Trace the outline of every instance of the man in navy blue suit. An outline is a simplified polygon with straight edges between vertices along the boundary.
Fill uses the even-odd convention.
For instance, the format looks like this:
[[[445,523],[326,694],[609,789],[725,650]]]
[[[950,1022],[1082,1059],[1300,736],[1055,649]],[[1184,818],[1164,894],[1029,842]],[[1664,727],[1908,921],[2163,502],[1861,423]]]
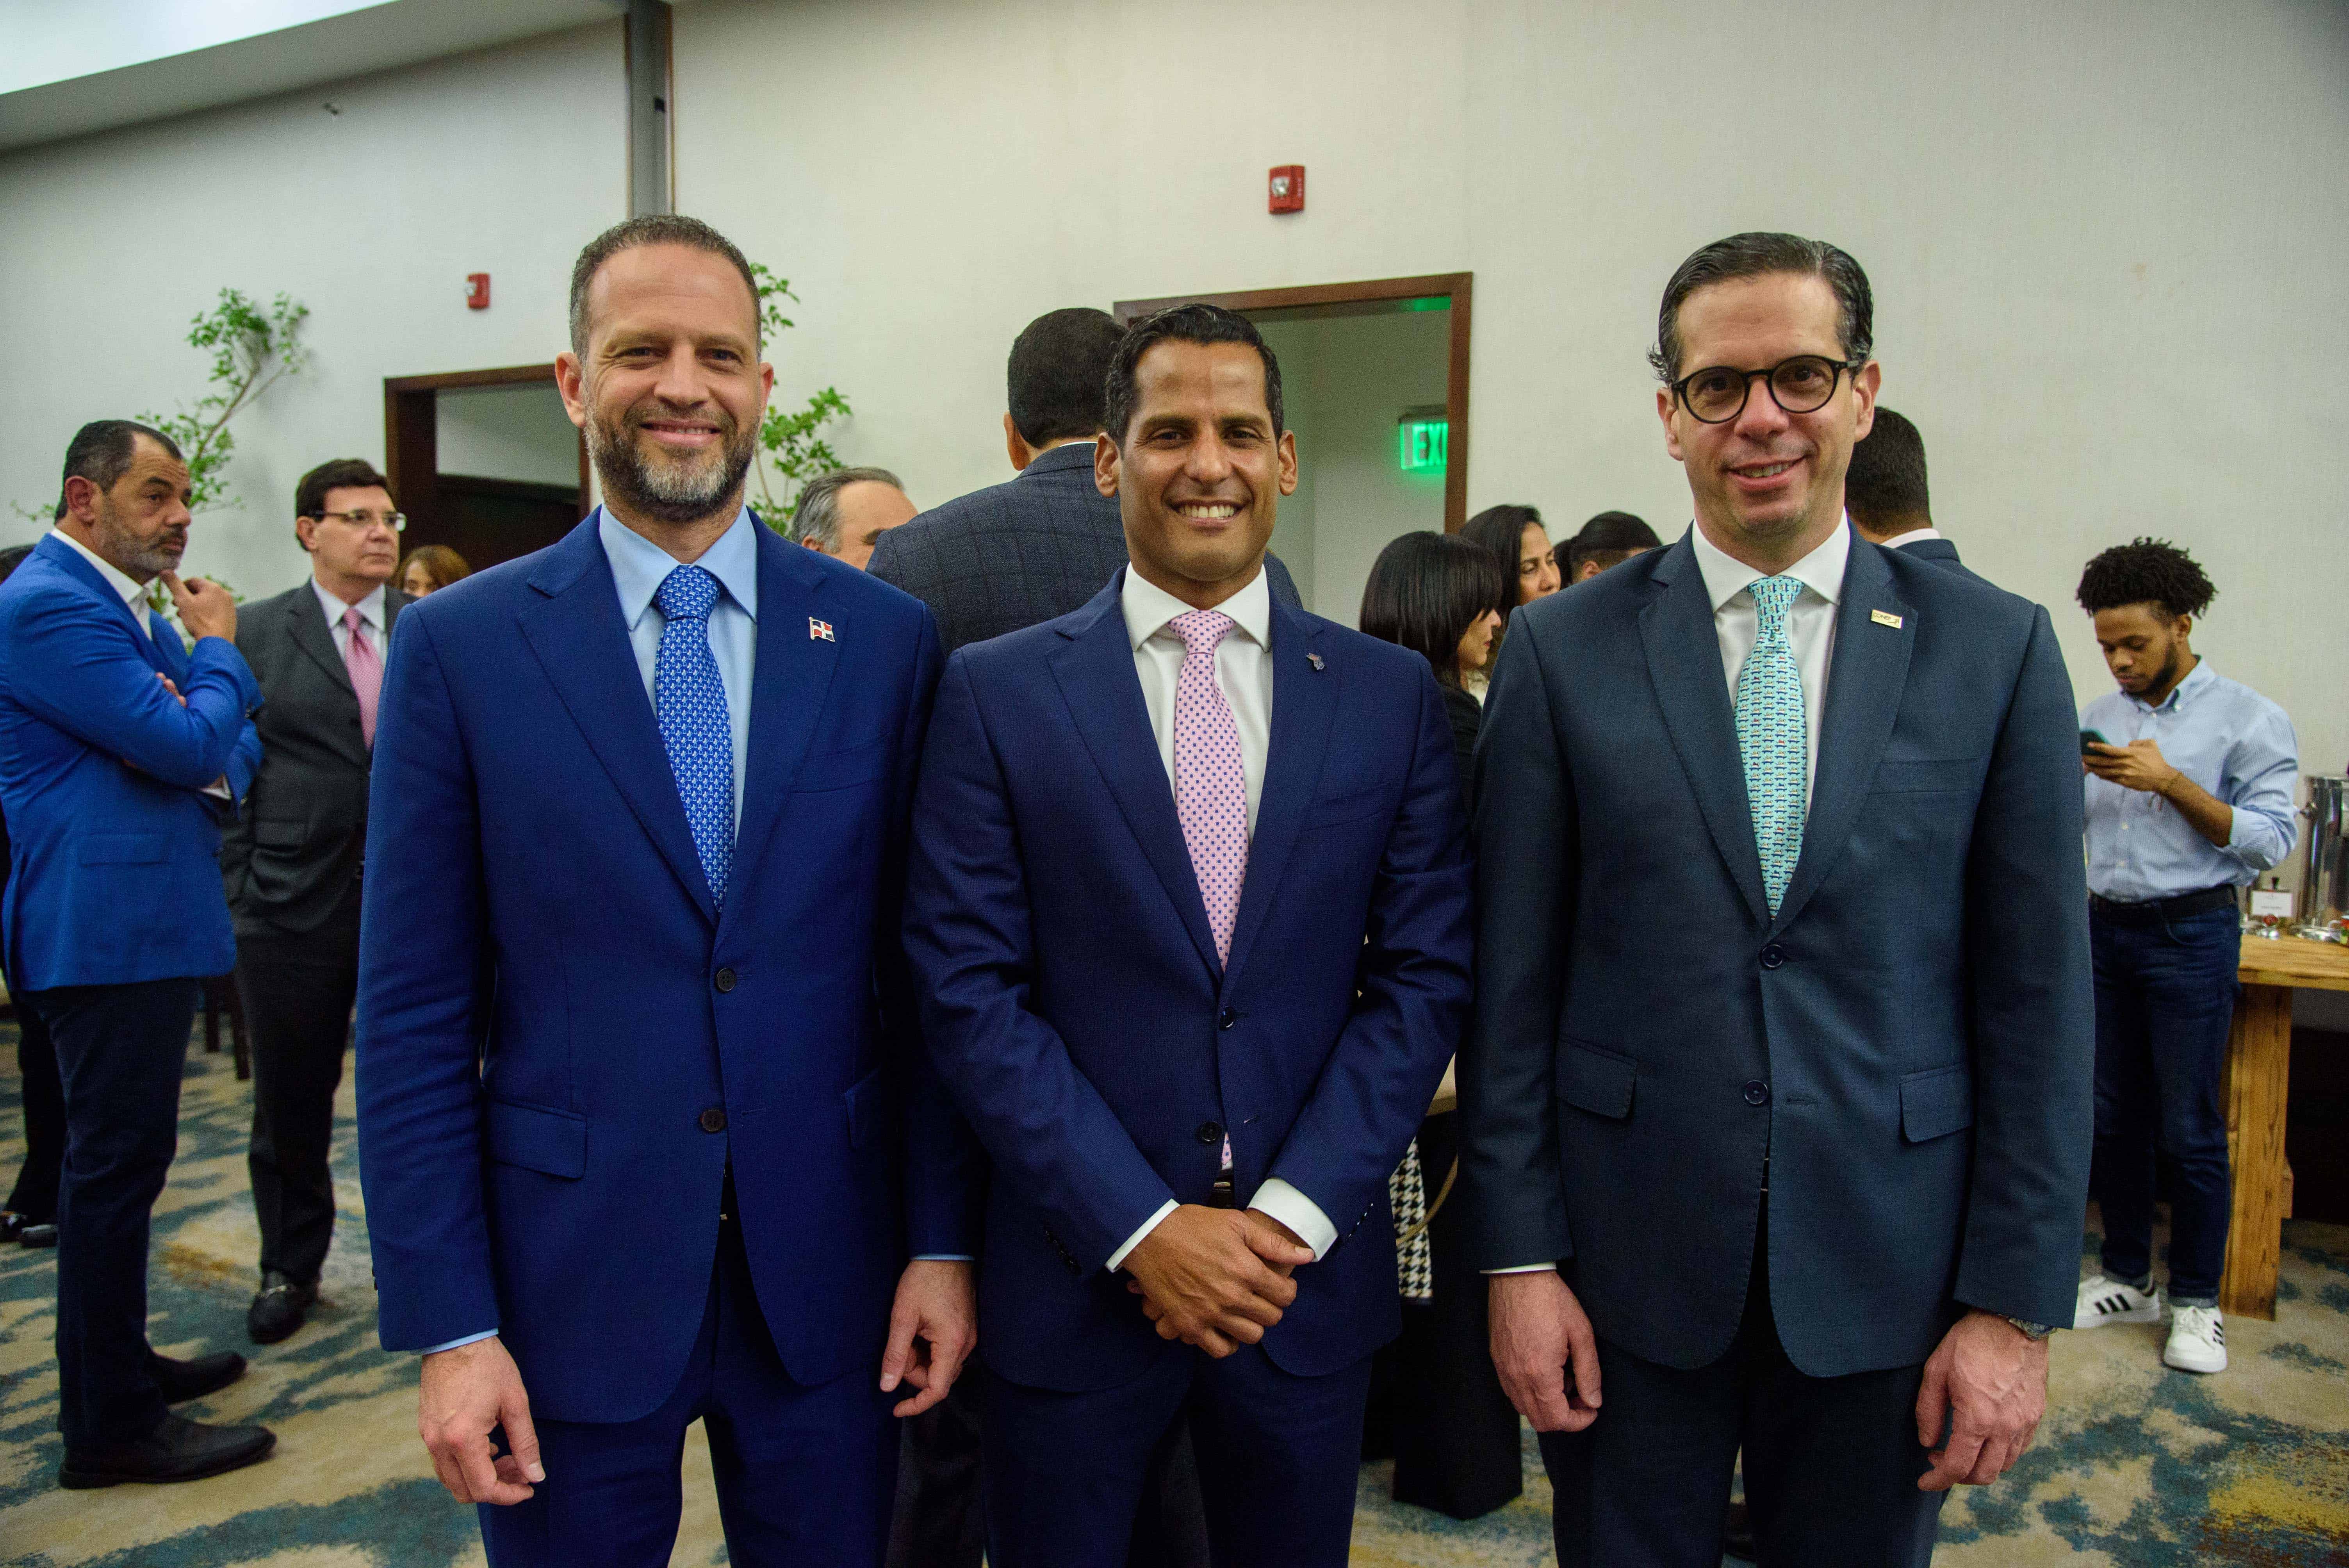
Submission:
[[[221,1388],[245,1369],[230,1352],[183,1363],[158,1356],[146,1341],[149,1218],[175,1150],[179,1091],[201,978],[230,970],[235,950],[218,865],[221,821],[233,819],[262,754],[250,716],[261,694],[235,644],[236,606],[224,589],[175,573],[190,531],[190,474],[178,449],[161,432],[125,420],[85,425],[69,444],[55,528],[0,589],[0,795],[10,833],[11,870],[0,912],[11,985],[50,1030],[63,1086],[68,1142],[58,1201],[58,1360],[66,1454],[59,1479],[68,1489],[199,1479],[265,1458],[274,1439],[263,1427],[212,1427],[171,1414],[168,1407]],[[160,576],[170,589],[194,648],[147,604],[148,585]]]
[[[623,222],[583,251],[571,280],[571,345],[555,369],[602,481],[605,503],[556,546],[481,573],[405,613],[387,671],[373,766],[359,993],[359,1140],[386,1348],[424,1351],[419,1428],[440,1480],[479,1512],[495,1565],[666,1564],[680,1513],[679,1452],[688,1423],[705,1421],[730,1558],[739,1564],[878,1563],[898,1449],[894,1421],[943,1398],[972,1342],[970,1144],[921,1068],[897,931],[905,824],[939,653],[929,614],[914,599],[761,527],[740,498],[772,372],[761,359],[755,284],[740,252],[704,223],[664,215]]]
[[[1521,612],[1496,673],[1478,757],[1479,938],[1476,1022],[1462,1056],[1463,1185],[1491,1295],[1493,1355],[1513,1401],[1542,1433],[1560,1563],[1691,1568],[1718,1563],[1731,1470],[1739,1450],[1762,1564],[1926,1563],[1949,1487],[1992,1482],[2027,1449],[2045,1405],[2048,1328],[2070,1321],[2086,1183],[2092,1037],[2073,693],[2045,611],[1959,572],[1857,539],[1844,517],[1844,473],[1878,389],[1867,277],[1842,250],[1789,234],[1753,233],[1710,244],[1685,260],[1664,292],[1654,359],[1667,449],[1684,465],[1696,521],[1683,539]]]
[[[916,809],[905,928],[933,1059],[994,1161],[981,1282],[990,1562],[1010,1568],[1123,1562],[1154,1449],[1188,1417],[1218,1564],[1339,1565],[1347,1556],[1371,1353],[1401,1329],[1387,1183],[1454,1047],[1469,988],[1469,881],[1448,723],[1425,660],[1278,603],[1262,567],[1278,499],[1297,483],[1275,357],[1243,317],[1192,304],[1141,323],[1112,358],[1095,482],[1119,499],[1132,562],[1081,610],[955,654],[940,686]]]

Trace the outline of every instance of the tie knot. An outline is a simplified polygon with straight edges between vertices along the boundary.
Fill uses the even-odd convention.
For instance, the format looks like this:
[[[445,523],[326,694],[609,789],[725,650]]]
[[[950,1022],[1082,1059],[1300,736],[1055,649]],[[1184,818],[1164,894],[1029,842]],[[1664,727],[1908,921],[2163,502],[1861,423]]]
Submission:
[[[362,622],[360,612],[354,606],[347,606],[341,619],[343,626],[348,631],[355,634],[358,632]]]
[[[713,574],[695,565],[679,564],[662,581],[655,598],[666,619],[707,619],[713,609],[720,590]]]
[[[1800,578],[1785,575],[1775,575],[1756,579],[1747,586],[1756,606],[1759,631],[1765,636],[1783,629],[1785,614],[1806,586]]]
[[[1211,610],[1194,610],[1174,617],[1169,625],[1184,642],[1189,654],[1210,652],[1237,625],[1231,616]]]

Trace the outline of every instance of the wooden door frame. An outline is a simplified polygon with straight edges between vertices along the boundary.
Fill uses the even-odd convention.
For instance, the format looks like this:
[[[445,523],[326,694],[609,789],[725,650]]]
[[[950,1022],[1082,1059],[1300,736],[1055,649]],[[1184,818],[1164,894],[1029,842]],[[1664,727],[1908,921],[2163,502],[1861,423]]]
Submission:
[[[1206,303],[1246,314],[1279,310],[1318,315],[1368,314],[1346,307],[1373,306],[1440,296],[1449,299],[1448,370],[1446,397],[1447,444],[1444,491],[1444,526],[1447,532],[1457,531],[1466,521],[1470,337],[1474,273],[1462,272],[1344,283],[1221,293],[1202,293],[1117,302],[1112,312],[1127,326],[1154,312],[1183,304]]]
[[[552,361],[536,364],[437,374],[385,377],[384,386],[386,471],[395,500],[407,511],[424,513],[438,509],[437,397],[441,391],[544,383],[553,387],[555,377]],[[578,443],[578,506],[583,518],[592,506],[589,460],[583,434]]]

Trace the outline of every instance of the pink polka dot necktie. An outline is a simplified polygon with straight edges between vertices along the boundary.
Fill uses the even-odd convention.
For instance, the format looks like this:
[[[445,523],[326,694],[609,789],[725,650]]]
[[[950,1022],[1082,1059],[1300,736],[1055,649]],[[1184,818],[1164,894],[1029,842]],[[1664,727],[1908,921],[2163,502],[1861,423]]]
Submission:
[[[1220,962],[1227,964],[1248,851],[1245,778],[1236,721],[1214,675],[1218,644],[1237,626],[1232,617],[1211,610],[1193,610],[1168,623],[1185,645],[1178,684],[1174,724],[1176,804],[1180,821]]]
[[[341,621],[347,632],[344,652],[346,668],[358,703],[363,739],[370,749],[374,744],[383,670],[379,655],[366,633],[363,618],[356,607],[347,607]]]

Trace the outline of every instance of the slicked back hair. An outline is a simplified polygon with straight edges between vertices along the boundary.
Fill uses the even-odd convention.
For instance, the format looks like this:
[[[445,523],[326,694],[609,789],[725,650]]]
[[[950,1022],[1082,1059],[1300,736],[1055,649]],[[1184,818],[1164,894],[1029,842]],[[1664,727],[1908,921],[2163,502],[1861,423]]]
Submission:
[[[185,461],[180,449],[170,438],[152,427],[133,420],[102,419],[84,424],[70,439],[65,459],[59,496],[52,520],[62,520],[67,511],[63,481],[75,477],[84,477],[103,491],[110,490],[128,470],[134,459],[137,438],[143,435],[159,444],[175,461]]]
[[[325,514],[327,492],[339,488],[380,488],[389,494],[389,481],[364,459],[330,459],[304,475],[297,484],[295,511],[297,517],[320,518]]]
[[[1930,525],[1930,502],[1926,456],[1920,436],[1911,420],[1880,405],[1875,407],[1870,433],[1853,446],[1845,481],[1846,510],[1857,524],[1878,531],[1892,531],[1885,525],[1900,524],[1901,530]]]
[[[2168,542],[2142,536],[2129,543],[2108,549],[2089,561],[2076,591],[2077,601],[2090,614],[2135,603],[2151,603],[2166,621],[2203,614],[2218,592],[2192,556]]]
[[[1007,407],[1019,437],[1031,447],[1094,435],[1104,428],[1105,385],[1112,357],[1127,329],[1108,313],[1089,306],[1054,310],[1030,323],[1013,342],[1007,366]]]
[[[1854,258],[1832,244],[1788,233],[1755,232],[1731,236],[1702,247],[1682,262],[1666,286],[1660,307],[1658,340],[1648,359],[1661,379],[1668,385],[1681,378],[1682,349],[1677,316],[1687,297],[1696,290],[1716,283],[1780,273],[1823,277],[1829,284],[1838,304],[1838,334],[1845,359],[1863,363],[1872,355],[1872,297],[1867,275]]]
[[[750,293],[754,346],[761,347],[759,286],[749,262],[738,247],[710,225],[683,214],[649,214],[632,218],[605,230],[581,251],[572,272],[569,302],[569,329],[572,352],[585,359],[588,331],[588,295],[595,274],[605,262],[625,250],[657,244],[679,245],[725,258],[737,270]]]
[[[1201,345],[1244,344],[1257,351],[1263,366],[1266,403],[1276,439],[1285,431],[1282,389],[1278,359],[1252,322],[1235,312],[1210,304],[1196,303],[1173,306],[1134,324],[1115,347],[1105,380],[1103,428],[1122,449],[1137,407],[1135,377],[1139,360],[1152,347],[1167,341]]]
[[[840,493],[848,486],[861,482],[883,483],[904,493],[905,486],[895,474],[883,468],[867,467],[836,469],[810,480],[798,496],[791,521],[792,535],[801,542],[812,544],[830,555],[840,553]]]

